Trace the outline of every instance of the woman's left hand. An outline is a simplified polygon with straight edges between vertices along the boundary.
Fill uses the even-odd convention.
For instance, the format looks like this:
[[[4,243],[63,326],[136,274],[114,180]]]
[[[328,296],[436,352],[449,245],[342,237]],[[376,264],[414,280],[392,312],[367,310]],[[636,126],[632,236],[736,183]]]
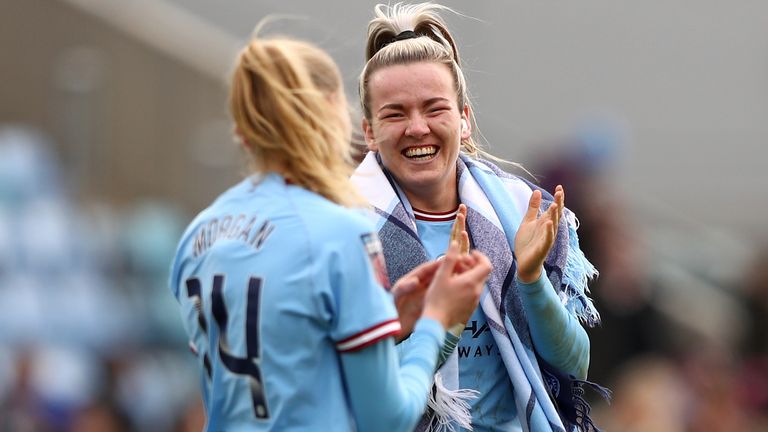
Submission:
[[[541,192],[536,189],[531,196],[528,209],[518,229],[514,242],[514,246],[517,263],[517,278],[524,283],[532,283],[539,279],[545,259],[552,247],[557,233],[558,225],[564,206],[564,188],[559,184],[555,189],[554,201],[546,211],[540,216],[538,214],[542,198]]]

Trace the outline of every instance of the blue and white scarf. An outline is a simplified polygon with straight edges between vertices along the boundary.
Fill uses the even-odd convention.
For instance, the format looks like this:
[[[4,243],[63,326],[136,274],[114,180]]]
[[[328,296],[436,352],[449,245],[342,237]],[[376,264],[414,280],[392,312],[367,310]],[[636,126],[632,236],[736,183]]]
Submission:
[[[525,431],[553,431],[590,430],[594,428],[588,416],[589,408],[582,398],[581,382],[548,366],[535,353],[521,299],[514,280],[516,266],[513,248],[516,231],[522,220],[535,185],[503,171],[490,162],[473,159],[462,154],[457,163],[459,200],[467,206],[467,229],[475,248],[487,255],[493,264],[493,270],[487,281],[487,288],[480,303],[514,389],[514,397],[521,425]],[[412,208],[405,195],[380,162],[377,153],[369,152],[352,177],[353,182],[374,208],[376,228],[383,245],[389,278],[395,281],[419,264],[428,260],[426,252],[418,236]],[[598,273],[579,248],[576,230],[578,223],[573,213],[565,209],[559,226],[555,244],[545,261],[545,271],[567,310],[587,325],[593,326],[599,323],[599,315],[586,294],[588,281]],[[433,395],[430,399],[430,408],[419,426],[419,430],[441,429],[452,420],[466,426],[469,421],[466,401],[440,406],[441,395]],[[458,377],[457,357],[453,354],[436,376],[437,389],[458,390],[459,397],[467,394],[457,389]],[[542,212],[554,201],[551,195],[542,189]]]

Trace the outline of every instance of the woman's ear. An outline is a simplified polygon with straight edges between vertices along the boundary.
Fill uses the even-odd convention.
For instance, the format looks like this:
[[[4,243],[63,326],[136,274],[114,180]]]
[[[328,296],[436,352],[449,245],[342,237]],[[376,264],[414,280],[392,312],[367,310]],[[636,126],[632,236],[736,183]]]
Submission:
[[[237,143],[244,149],[248,151],[249,147],[244,136],[240,130],[239,127],[235,127],[235,135]]]
[[[472,129],[470,123],[468,119],[470,114],[468,105],[465,105],[462,111],[461,116],[461,131],[460,136],[463,141],[470,138],[472,134]]]
[[[362,118],[362,127],[364,134],[365,141],[369,150],[372,151],[378,151],[378,147],[375,141],[371,125],[366,118]]]

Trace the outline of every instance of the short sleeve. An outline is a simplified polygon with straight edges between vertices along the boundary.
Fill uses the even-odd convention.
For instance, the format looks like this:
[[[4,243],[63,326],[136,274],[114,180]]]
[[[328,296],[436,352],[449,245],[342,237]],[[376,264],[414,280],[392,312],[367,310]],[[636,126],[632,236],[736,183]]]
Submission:
[[[357,223],[351,223],[344,227],[340,236],[344,241],[334,242],[336,247],[330,251],[328,258],[329,270],[328,276],[334,305],[334,315],[331,328],[331,336],[340,352],[356,351],[373,344],[387,337],[397,335],[400,331],[400,325],[392,297],[388,291],[389,285],[381,242],[372,227],[367,222],[362,220]]]

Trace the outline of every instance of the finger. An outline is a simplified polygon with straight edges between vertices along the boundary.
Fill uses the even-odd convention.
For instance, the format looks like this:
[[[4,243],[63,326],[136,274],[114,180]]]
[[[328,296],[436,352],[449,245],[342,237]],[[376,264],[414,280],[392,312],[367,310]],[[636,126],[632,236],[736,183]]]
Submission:
[[[536,221],[537,231],[543,229],[545,222],[550,221],[555,217],[557,205],[553,201],[547,208],[547,209],[543,211]]]
[[[395,299],[405,296],[417,290],[419,286],[419,277],[406,275],[397,281],[391,291],[391,292]]]
[[[439,266],[433,278],[437,280],[442,280],[449,277],[453,274],[454,268],[459,257],[459,244],[455,241],[451,241],[448,249],[442,260],[439,261]]]
[[[524,218],[525,221],[535,220],[538,214],[538,211],[541,204],[541,192],[538,190],[534,190],[529,201],[529,205]]]
[[[466,231],[462,231],[461,236],[460,247],[460,251],[462,255],[467,255],[469,252],[470,248],[469,237],[467,232]]]
[[[450,241],[457,241],[461,244],[461,239],[462,233],[466,231],[466,218],[467,208],[465,204],[460,204],[457,213],[456,218],[453,225],[451,230]]]
[[[427,285],[434,276],[441,263],[436,260],[423,263],[416,267],[412,270],[405,276],[402,278],[413,276],[417,277],[420,281]]]
[[[472,251],[472,252],[470,257],[476,265],[486,265],[490,267],[492,267],[492,265],[490,259],[483,253],[479,251],[476,250]]]
[[[453,230],[452,235],[453,233],[452,240],[455,241],[460,242],[461,233],[465,232],[466,228],[465,220],[466,222],[466,216],[462,214],[457,214],[456,218],[454,222],[452,230]]]
[[[460,223],[459,241],[460,249],[460,253],[464,255],[469,254],[469,239],[468,234],[466,230],[467,216],[467,206],[463,204],[460,204],[459,209],[459,213],[457,219]]]
[[[553,202],[547,210],[546,214],[547,218],[551,220],[552,221],[554,226],[557,227],[558,221],[559,223],[560,206],[557,202]]]
[[[464,216],[464,221],[466,221],[467,211],[467,206],[464,204],[460,204],[458,210],[458,215],[460,215]]]
[[[422,307],[427,291],[426,289],[419,289],[409,293],[396,297],[394,301],[397,308],[401,315],[408,309],[405,308],[416,308],[420,309]]]
[[[537,255],[546,255],[551,247],[554,236],[556,232],[553,228],[555,226],[550,218],[550,212],[548,212],[538,220],[540,225],[531,243],[531,250]]]
[[[556,227],[559,223],[559,222],[562,217],[564,208],[564,189],[562,185],[557,185],[555,192],[555,201],[558,205],[557,210],[557,217],[555,221]]]
[[[461,228],[459,219],[461,215],[459,214],[456,218],[452,226],[451,231],[449,242],[449,243],[453,241],[459,241],[460,237]]]
[[[475,250],[476,251],[472,251],[473,258],[475,258],[475,263],[473,267],[455,277],[465,283],[471,283],[484,282],[490,274],[493,268],[489,259],[483,254]]]
[[[476,257],[470,254],[463,254],[457,262],[454,268],[454,274],[462,273],[476,265]]]

